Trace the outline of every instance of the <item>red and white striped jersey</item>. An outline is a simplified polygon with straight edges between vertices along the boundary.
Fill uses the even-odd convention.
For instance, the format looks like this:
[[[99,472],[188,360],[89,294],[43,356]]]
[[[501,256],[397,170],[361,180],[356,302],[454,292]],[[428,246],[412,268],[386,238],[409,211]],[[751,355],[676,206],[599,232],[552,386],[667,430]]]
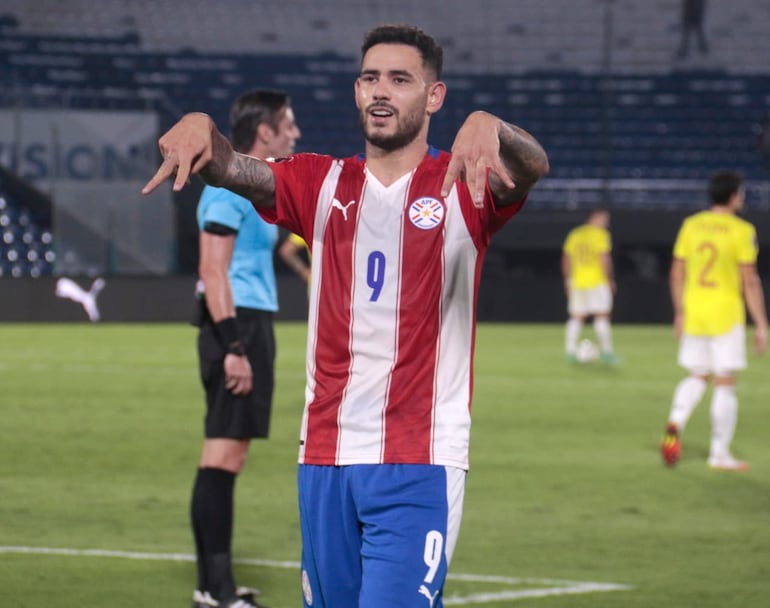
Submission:
[[[363,156],[341,160],[315,154],[299,154],[271,164],[276,180],[276,207],[259,213],[304,238],[313,253],[308,329],[306,402],[301,429],[300,464],[341,465],[369,463],[416,463],[468,467],[476,300],[482,262],[491,234],[520,209],[524,200],[510,207],[496,209],[488,189],[483,209],[474,207],[467,187],[458,181],[446,200],[439,193],[451,155],[432,149],[418,167],[386,187],[367,170]]]

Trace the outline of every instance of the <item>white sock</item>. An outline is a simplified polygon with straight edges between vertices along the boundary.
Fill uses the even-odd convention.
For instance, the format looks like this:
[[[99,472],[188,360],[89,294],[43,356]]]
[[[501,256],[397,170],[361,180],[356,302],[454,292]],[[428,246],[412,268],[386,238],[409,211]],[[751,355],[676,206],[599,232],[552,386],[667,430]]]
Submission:
[[[582,328],[583,322],[579,319],[570,318],[567,323],[566,328],[565,349],[567,354],[575,355],[577,344]]]
[[[738,404],[734,386],[724,385],[715,387],[711,403],[711,415],[712,429],[710,453],[710,457],[721,457],[730,455],[730,445],[734,435],[737,421],[737,412]]]
[[[672,406],[669,421],[675,424],[681,432],[686,425],[691,415],[703,396],[707,386],[707,382],[701,378],[693,376],[689,376],[678,383],[674,393]]]
[[[593,324],[594,329],[598,339],[601,351],[605,353],[609,353],[613,352],[613,348],[611,336],[611,328],[609,319],[605,318],[595,318]]]

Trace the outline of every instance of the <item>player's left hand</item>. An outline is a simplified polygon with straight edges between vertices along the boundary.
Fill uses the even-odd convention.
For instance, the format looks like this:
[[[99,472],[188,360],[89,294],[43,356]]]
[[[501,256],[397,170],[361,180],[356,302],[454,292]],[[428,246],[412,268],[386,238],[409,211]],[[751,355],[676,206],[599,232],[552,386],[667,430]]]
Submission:
[[[486,112],[476,111],[471,113],[458,131],[451,149],[452,156],[442,186],[441,193],[443,197],[447,197],[455,181],[459,179],[467,184],[474,204],[477,208],[482,208],[488,176],[488,172],[494,174],[506,188],[513,190],[516,185],[500,157],[499,131],[501,124],[500,119]]]

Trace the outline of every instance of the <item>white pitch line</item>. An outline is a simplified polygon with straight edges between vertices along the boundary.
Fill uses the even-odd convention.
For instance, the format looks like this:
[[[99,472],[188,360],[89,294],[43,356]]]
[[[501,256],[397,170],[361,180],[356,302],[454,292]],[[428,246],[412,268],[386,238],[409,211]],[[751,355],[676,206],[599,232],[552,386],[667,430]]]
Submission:
[[[503,591],[491,593],[475,593],[463,597],[453,596],[444,598],[443,602],[445,606],[454,605],[461,606],[490,603],[506,600],[515,600],[519,599],[591,593],[613,591],[629,590],[633,588],[626,585],[598,583],[577,583],[571,586],[559,587],[549,587],[538,589],[528,589],[516,591]]]
[[[458,574],[449,573],[447,578],[462,581],[497,583],[513,585],[532,584],[545,586],[553,585],[536,589],[506,590],[487,593],[476,593],[462,597],[453,595],[444,598],[444,605],[460,606],[484,604],[507,600],[577,594],[630,590],[632,586],[622,584],[573,581],[557,579],[521,578],[492,575]],[[55,555],[90,557],[109,557],[126,559],[195,562],[196,557],[190,554],[133,552],[112,550],[11,546],[0,546],[0,554],[22,554]],[[300,569],[300,563],[295,561],[282,561],[251,558],[233,559],[237,564],[290,569]]]
[[[194,562],[197,558],[192,554],[169,553],[157,553],[135,552],[95,549],[80,549],[37,547],[7,546],[0,546],[0,553],[59,555],[93,557],[109,557],[138,560],[149,560],[172,561]],[[238,564],[294,569],[299,569],[301,563],[293,561],[281,561],[257,559],[236,559],[232,560]]]

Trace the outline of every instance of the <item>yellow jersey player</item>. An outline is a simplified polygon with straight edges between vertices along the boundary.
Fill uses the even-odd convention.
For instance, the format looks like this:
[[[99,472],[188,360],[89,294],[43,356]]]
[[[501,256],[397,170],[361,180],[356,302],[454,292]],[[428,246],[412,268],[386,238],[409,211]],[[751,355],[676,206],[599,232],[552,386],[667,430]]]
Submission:
[[[672,467],[680,458],[680,435],[712,379],[714,387],[711,403],[712,430],[708,463],[711,468],[732,471],[748,469],[748,464],[733,457],[730,448],[737,421],[736,373],[746,367],[745,308],[747,308],[755,325],[755,351],[760,355],[766,350],[768,324],[761,282],[756,269],[758,247],[755,229],[750,223],[735,216],[744,206],[744,189],[742,176],[732,171],[720,171],[712,175],[709,183],[710,209],[694,214],[684,221],[675,242],[670,278],[675,333],[680,342],[677,362],[690,373],[676,387],[661,451],[665,463]]]
[[[567,361],[575,362],[578,343],[583,325],[587,317],[593,317],[593,325],[601,352],[600,357],[604,363],[616,363],[617,359],[613,350],[610,319],[615,289],[611,252],[612,248],[609,227],[610,212],[603,208],[597,208],[591,211],[586,222],[570,231],[563,245],[562,261],[561,265],[568,302],[568,312],[569,318],[566,326],[565,347]]]
[[[305,283],[309,285],[311,274],[311,270],[309,265],[303,257],[302,251],[307,252],[307,256],[309,260],[309,249],[303,238],[296,234],[290,233],[283,242],[278,250],[279,254],[283,260]]]

